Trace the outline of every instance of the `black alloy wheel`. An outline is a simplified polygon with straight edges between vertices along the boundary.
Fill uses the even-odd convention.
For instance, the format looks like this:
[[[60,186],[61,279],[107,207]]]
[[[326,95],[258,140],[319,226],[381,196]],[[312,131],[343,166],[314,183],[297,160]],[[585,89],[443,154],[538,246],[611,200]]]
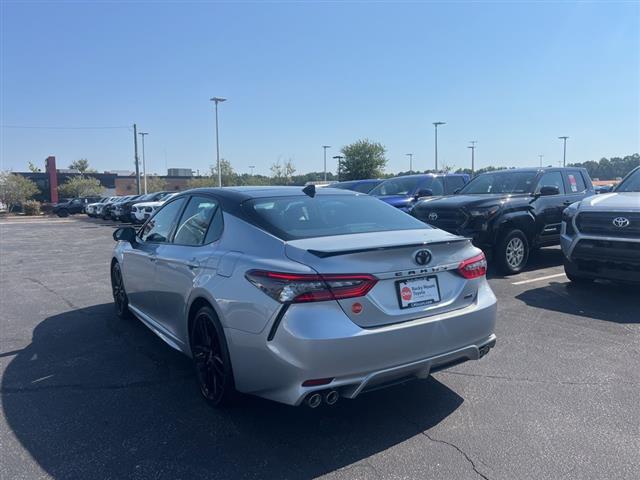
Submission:
[[[128,298],[124,286],[121,269],[119,263],[114,263],[111,272],[112,291],[117,315],[121,318],[130,318],[130,312],[128,308]]]
[[[214,407],[224,406],[230,403],[235,392],[229,354],[222,329],[211,307],[205,306],[197,312],[192,325],[191,342],[192,354],[196,372],[197,381],[202,395],[209,404]]]

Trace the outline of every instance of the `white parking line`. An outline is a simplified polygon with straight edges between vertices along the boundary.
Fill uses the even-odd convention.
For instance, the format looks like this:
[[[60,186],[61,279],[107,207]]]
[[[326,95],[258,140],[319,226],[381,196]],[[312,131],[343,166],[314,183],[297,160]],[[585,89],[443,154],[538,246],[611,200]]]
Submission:
[[[558,277],[565,276],[565,273],[558,273],[560,274],[556,274],[540,277],[535,278],[521,281],[512,283],[514,285],[519,285],[536,282]]]

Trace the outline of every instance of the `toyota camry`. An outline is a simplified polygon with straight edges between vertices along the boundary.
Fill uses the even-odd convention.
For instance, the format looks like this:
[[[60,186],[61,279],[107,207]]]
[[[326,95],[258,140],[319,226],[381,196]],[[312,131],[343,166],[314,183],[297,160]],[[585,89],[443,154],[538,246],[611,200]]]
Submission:
[[[436,371],[483,357],[495,344],[496,299],[487,282],[485,256],[469,240],[432,227],[375,198],[347,190],[309,187],[238,187],[195,189],[177,195],[164,204],[137,232],[131,226],[114,231],[115,246],[111,263],[111,283],[118,316],[134,315],[172,347],[192,358],[200,391],[213,407],[229,403],[238,391],[293,405],[333,404],[341,398],[353,399],[364,392],[415,378],[424,378]]]

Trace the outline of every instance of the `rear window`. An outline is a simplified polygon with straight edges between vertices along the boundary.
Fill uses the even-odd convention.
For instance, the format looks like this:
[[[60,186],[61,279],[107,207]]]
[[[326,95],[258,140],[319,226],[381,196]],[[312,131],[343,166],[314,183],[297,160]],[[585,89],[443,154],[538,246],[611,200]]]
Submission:
[[[424,179],[420,177],[399,177],[397,178],[390,179],[383,182],[370,191],[370,195],[376,196],[395,195],[407,195],[414,192],[421,181],[422,183]],[[428,188],[427,183],[425,183],[421,186]]]
[[[381,201],[372,197],[363,195],[319,195],[314,198],[303,196],[267,198],[261,198],[247,201],[242,205],[246,213],[255,224],[272,234],[284,240],[288,240],[359,233],[430,228],[420,221]]]

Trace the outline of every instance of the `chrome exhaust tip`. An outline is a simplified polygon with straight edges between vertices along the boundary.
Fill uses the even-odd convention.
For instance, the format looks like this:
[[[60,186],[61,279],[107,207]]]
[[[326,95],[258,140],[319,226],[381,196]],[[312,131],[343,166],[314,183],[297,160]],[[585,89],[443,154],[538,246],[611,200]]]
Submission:
[[[333,390],[326,392],[324,395],[324,400],[327,405],[333,405],[338,401],[339,397],[339,393],[334,390]]]
[[[322,400],[322,396],[318,393],[313,393],[308,396],[306,400],[306,404],[311,408],[316,408],[321,404]]]

